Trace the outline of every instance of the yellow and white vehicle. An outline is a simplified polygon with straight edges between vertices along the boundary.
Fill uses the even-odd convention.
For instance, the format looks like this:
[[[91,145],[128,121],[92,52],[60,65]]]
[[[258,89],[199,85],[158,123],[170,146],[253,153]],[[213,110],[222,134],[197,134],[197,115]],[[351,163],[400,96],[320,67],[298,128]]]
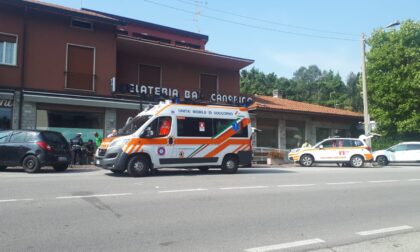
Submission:
[[[359,138],[329,138],[317,143],[314,147],[294,149],[289,153],[289,159],[303,166],[311,166],[315,163],[336,163],[340,166],[362,167],[365,162],[369,162],[373,160],[373,156],[370,148],[365,142],[363,137]]]
[[[196,167],[203,171],[207,170],[211,167],[221,167],[224,173],[235,173],[240,165],[250,165],[252,160],[251,131],[250,119],[247,108],[241,107],[235,107],[204,105],[176,104],[166,101],[140,113],[119,130],[117,137],[104,139],[95,156],[95,164],[105,169],[109,169],[115,173],[123,173],[126,169],[131,176],[146,176],[150,170],[160,168],[187,168]]]

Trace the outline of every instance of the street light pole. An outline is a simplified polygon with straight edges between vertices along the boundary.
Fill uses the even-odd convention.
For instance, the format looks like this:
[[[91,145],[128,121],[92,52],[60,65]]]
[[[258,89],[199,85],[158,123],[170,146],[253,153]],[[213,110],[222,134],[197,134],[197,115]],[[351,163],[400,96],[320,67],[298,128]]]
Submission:
[[[365,35],[363,32],[361,36],[362,56],[362,79],[363,99],[363,105],[364,125],[364,132],[367,137],[370,133],[370,120],[368,110],[368,100],[367,91],[366,70],[366,42]],[[368,139],[368,144],[370,147],[370,142]]]

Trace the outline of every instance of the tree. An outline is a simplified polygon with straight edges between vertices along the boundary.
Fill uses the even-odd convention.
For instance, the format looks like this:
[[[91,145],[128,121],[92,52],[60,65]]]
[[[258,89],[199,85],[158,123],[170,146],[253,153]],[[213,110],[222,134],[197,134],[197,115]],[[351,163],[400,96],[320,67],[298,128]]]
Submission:
[[[374,31],[368,42],[370,50],[367,54],[367,72],[368,90],[370,106],[370,113],[382,132],[386,135],[413,135],[420,136],[420,22],[408,20],[402,24],[399,30],[395,29],[388,31],[381,29]]]
[[[348,76],[346,82],[347,92],[349,97],[348,104],[354,111],[359,111],[359,112],[363,110],[363,102],[361,93],[362,91],[360,80],[361,76],[360,73],[354,74],[356,73],[351,72]]]

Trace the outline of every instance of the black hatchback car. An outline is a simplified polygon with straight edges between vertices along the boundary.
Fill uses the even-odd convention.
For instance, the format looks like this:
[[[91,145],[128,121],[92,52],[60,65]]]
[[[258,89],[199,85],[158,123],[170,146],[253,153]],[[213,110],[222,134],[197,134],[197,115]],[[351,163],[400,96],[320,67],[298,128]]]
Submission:
[[[57,171],[65,171],[69,166],[71,159],[71,153],[68,142],[61,133],[53,131],[25,130],[11,130],[7,131],[0,131],[0,170],[3,170],[11,166],[22,166],[27,173],[34,173],[39,172],[42,166],[52,166]]]

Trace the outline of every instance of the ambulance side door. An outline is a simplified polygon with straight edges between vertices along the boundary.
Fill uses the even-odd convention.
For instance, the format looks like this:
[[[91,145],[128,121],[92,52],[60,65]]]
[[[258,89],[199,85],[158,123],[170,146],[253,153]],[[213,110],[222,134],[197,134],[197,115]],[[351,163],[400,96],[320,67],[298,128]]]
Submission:
[[[338,154],[338,150],[336,147],[336,140],[326,140],[321,144],[316,152],[317,152],[317,154],[315,158],[315,160],[320,161],[325,161],[323,162],[331,161],[335,161],[337,158]]]

